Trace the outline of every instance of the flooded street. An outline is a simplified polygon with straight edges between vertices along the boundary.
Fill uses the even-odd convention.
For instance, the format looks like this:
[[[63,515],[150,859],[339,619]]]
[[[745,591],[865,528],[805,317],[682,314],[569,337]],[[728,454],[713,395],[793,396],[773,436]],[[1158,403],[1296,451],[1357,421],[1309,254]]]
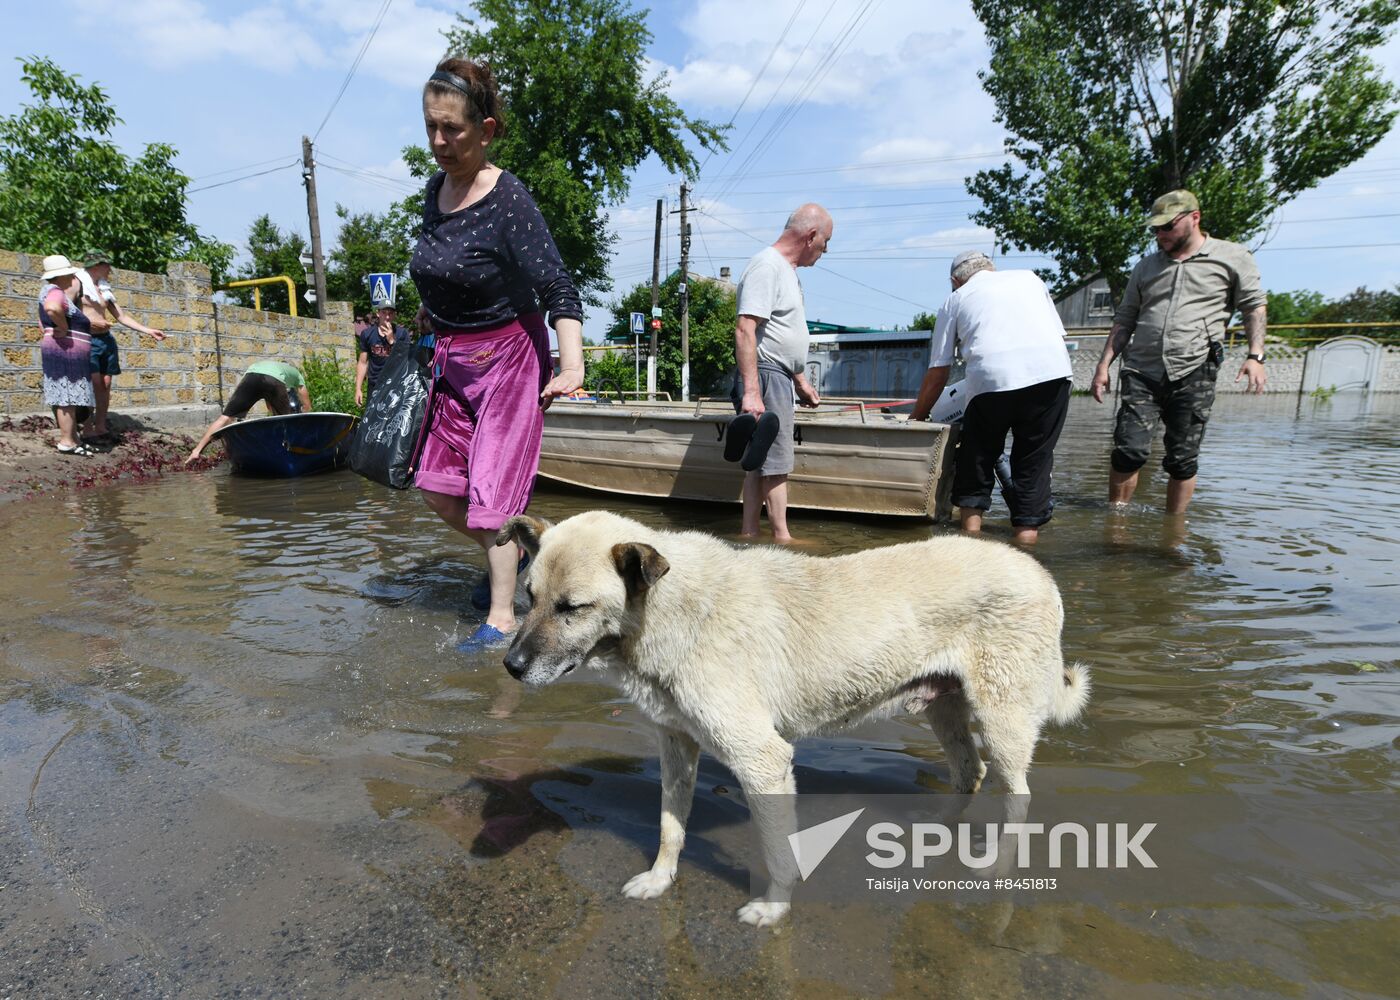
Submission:
[[[1395,885],[1384,907],[1323,883],[1305,900],[1166,908],[1040,902],[1007,915],[981,903],[922,902],[894,913],[800,907],[780,934],[740,926],[733,913],[748,897],[748,874],[736,857],[750,833],[736,781],[705,756],[676,888],[656,903],[623,901],[620,884],[650,865],[656,846],[660,773],[652,733],[639,711],[586,674],[534,693],[509,678],[497,653],[469,659],[453,649],[476,626],[466,596],[484,561],[409,493],[392,493],[346,472],[293,482],[233,478],[220,471],[0,505],[0,547],[9,565],[0,584],[0,996],[622,996],[1388,996],[1400,980]],[[1184,525],[1163,518],[1159,443],[1133,508],[1113,513],[1105,502],[1112,409],[1077,397],[1056,458],[1056,515],[1035,551],[1064,592],[1066,657],[1090,664],[1095,692],[1082,722],[1045,732],[1030,779],[1032,792],[1395,793],[1400,705],[1400,396],[1252,399],[1222,395],[1203,449],[1198,496]],[[831,791],[947,792],[944,756],[923,720],[905,717],[798,744],[797,785]],[[541,491],[531,512],[554,520],[600,506],[664,527],[735,533],[738,509],[643,504]],[[814,554],[841,554],[952,529],[910,522],[840,521],[797,515],[791,527]],[[1287,862],[1284,854],[1241,859],[1261,880]],[[1010,537],[999,500],[988,519],[991,538]]]

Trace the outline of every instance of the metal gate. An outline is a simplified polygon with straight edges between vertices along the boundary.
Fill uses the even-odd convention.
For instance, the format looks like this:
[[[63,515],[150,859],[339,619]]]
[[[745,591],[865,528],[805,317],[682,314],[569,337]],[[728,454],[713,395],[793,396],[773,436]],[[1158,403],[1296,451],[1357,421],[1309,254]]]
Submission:
[[[1369,338],[1358,336],[1343,336],[1328,340],[1310,350],[1305,357],[1301,393],[1307,394],[1319,389],[1341,391],[1371,391],[1378,383],[1380,365],[1384,350],[1381,344]]]

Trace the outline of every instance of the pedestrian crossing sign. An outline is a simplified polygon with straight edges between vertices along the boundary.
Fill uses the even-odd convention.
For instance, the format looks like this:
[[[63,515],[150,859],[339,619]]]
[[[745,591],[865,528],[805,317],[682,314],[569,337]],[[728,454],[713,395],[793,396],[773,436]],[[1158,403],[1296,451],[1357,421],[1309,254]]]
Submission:
[[[367,276],[366,280],[370,286],[371,302],[374,308],[396,306],[396,275],[391,273],[375,273]]]

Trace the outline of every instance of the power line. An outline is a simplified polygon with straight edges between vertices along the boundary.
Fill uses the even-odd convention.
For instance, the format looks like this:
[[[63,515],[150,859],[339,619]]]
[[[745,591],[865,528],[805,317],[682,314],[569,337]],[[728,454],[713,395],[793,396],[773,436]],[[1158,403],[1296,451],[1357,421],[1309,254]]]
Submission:
[[[186,190],[186,195],[241,182],[242,181],[261,176],[296,166],[301,162],[297,159],[279,166],[212,184]]]
[[[391,193],[399,195],[414,193],[422,190],[420,186],[404,187],[392,186],[398,182],[379,179],[380,175],[376,175],[368,172],[351,170],[339,167],[332,164],[322,162],[320,165],[323,169],[347,176]]]
[[[237,173],[274,163],[280,163],[286,157],[278,157],[233,168],[228,168],[190,178],[191,183],[232,173]]]
[[[377,32],[394,0],[385,0],[376,19],[350,67],[345,79],[330,106],[318,128],[312,137],[312,143],[316,140],[342,98],[366,53],[371,42]]]
[[[929,311],[930,307],[922,303],[915,302],[898,295],[849,277],[831,269],[817,264],[815,268],[839,278],[889,297],[915,306],[922,311]],[[765,242],[763,238],[730,225],[717,217],[711,216],[713,220],[724,226],[753,239],[760,243]]]
[[[761,80],[769,65],[780,48],[793,24],[806,4],[807,0],[799,0],[782,31],[770,51],[740,103],[725,125],[726,129],[732,125]],[[710,149],[696,174],[697,181],[714,153],[714,149]]]
[[[730,190],[750,172],[752,168],[791,121],[799,106],[829,71],[835,62],[854,39],[856,32],[878,0],[865,0],[864,4],[847,21],[841,30],[832,40],[821,58],[796,93],[788,101],[743,161],[723,184],[720,193]]]
[[[318,156],[322,159],[326,159],[343,165],[347,172],[362,174],[390,183],[407,187],[417,191],[422,190],[425,182],[414,179],[409,180],[365,169],[353,161],[327,153],[324,149],[319,149]]]
[[[797,54],[787,72],[774,90],[754,121],[746,131],[743,137],[730,153],[730,164],[748,140],[794,71],[835,7],[838,0],[833,0],[818,22],[812,33]]]
[[[853,42],[860,29],[869,18],[880,0],[866,0],[865,4],[848,20],[843,30],[834,40],[798,93],[792,97],[774,122],[730,180],[727,187],[731,189],[770,148],[796,115],[800,106],[818,86]]]

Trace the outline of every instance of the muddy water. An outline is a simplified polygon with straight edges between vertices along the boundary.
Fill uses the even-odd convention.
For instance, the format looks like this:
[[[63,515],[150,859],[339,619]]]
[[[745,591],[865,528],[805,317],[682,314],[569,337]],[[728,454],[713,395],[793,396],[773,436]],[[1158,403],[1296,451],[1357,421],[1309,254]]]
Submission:
[[[749,893],[736,845],[749,836],[732,777],[705,757],[678,885],[656,904],[618,900],[619,884],[649,865],[657,834],[657,762],[646,722],[611,691],[580,677],[532,694],[509,680],[496,657],[463,658],[452,647],[476,622],[463,614],[482,562],[416,502],[341,473],[300,482],[261,482],[214,474],[4,506],[0,518],[0,888],[0,996],[965,996],[1388,995],[1396,982],[1397,911],[1371,903],[1219,905],[1165,909],[1038,903],[1007,914],[975,903],[921,903],[892,915],[856,908],[801,911],[780,935],[740,927],[731,915]],[[1160,471],[1126,513],[1103,504],[1109,414],[1077,398],[1056,469],[1057,513],[1037,552],[1065,591],[1067,655],[1091,663],[1097,690],[1084,724],[1047,733],[1030,780],[1033,790],[1394,792],[1400,677],[1400,400],[1221,399],[1207,440],[1198,499],[1184,525],[1164,522]],[[946,767],[930,732],[909,719],[799,745],[798,784],[830,791],[946,791]],[[794,526],[816,553],[838,553],[925,536],[928,526],[799,518]],[[730,532],[736,515],[710,508],[647,506],[631,512],[653,525]],[[553,519],[613,501],[541,493],[534,510]],[[1265,854],[1240,861],[1263,876],[1287,860]]]

